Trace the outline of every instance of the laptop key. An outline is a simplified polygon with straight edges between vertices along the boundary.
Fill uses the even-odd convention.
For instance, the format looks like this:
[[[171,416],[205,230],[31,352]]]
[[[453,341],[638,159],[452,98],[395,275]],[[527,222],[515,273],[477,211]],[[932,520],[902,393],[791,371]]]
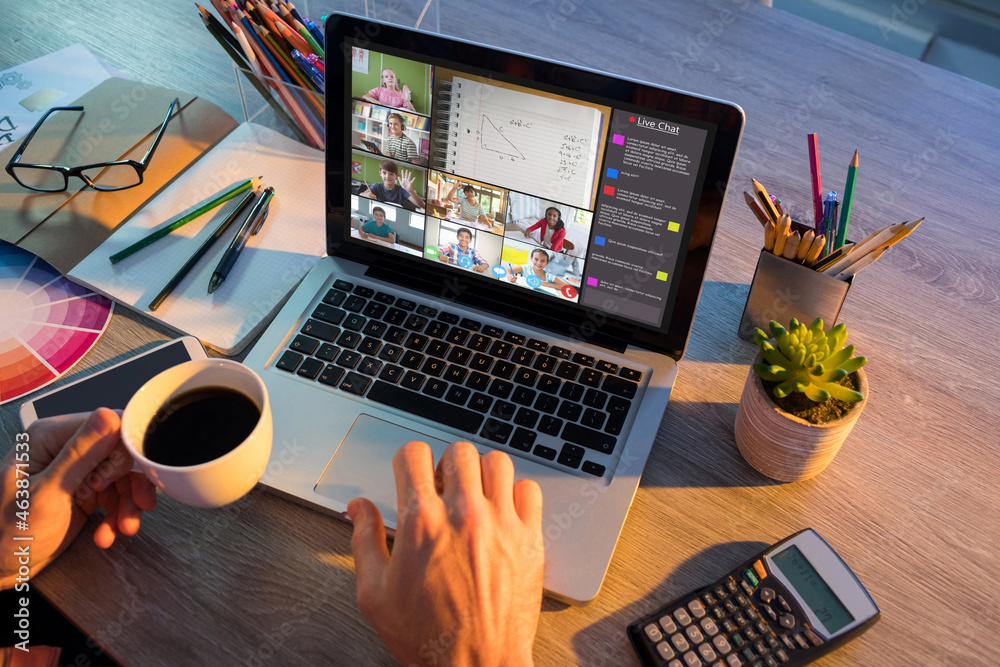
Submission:
[[[584,412],[580,422],[584,426],[596,429],[601,429],[604,424],[606,417],[606,413],[592,408],[587,408]]]
[[[363,315],[357,314],[349,314],[343,322],[343,328],[353,331],[361,331],[368,320]]]
[[[396,326],[391,326],[384,336],[384,340],[393,344],[401,344],[409,334],[406,330]]]
[[[605,391],[629,399],[634,398],[638,388],[636,383],[616,376],[606,375],[602,387]]]
[[[340,333],[340,329],[327,323],[314,319],[308,319],[299,332],[321,339],[328,342],[332,342],[336,336]]]
[[[433,320],[427,328],[425,332],[428,335],[435,338],[443,338],[447,333],[449,326],[445,323],[439,320]]]
[[[418,351],[422,351],[429,341],[428,337],[417,333],[411,333],[407,338],[404,344],[406,348]]]
[[[470,375],[466,383],[466,386],[475,391],[485,392],[491,380],[490,376],[474,370]]]
[[[353,289],[353,293],[363,298],[370,298],[376,293],[373,289],[368,287],[359,285]]]
[[[570,350],[554,345],[549,348],[548,353],[553,356],[563,359],[570,359],[572,355]]]
[[[586,390],[586,392],[583,398],[583,403],[588,406],[595,408],[599,410],[603,408],[609,395],[601,391],[591,388]]]
[[[370,400],[397,408],[414,415],[469,433],[478,433],[484,419],[483,415],[459,406],[457,401],[446,402],[423,394],[412,392],[406,389],[380,381],[376,381],[367,395]],[[452,390],[462,388],[452,387],[448,394],[450,398]]]
[[[438,358],[444,358],[451,347],[448,343],[440,340],[431,340],[425,351],[429,355]]]
[[[524,366],[529,366],[533,360],[536,353],[533,351],[523,347],[517,347],[514,351],[510,358],[511,362]]]
[[[468,399],[472,392],[468,389],[460,386],[452,385],[447,394],[444,400],[457,405],[464,405]],[[446,405],[445,410],[451,407]]]
[[[360,333],[351,331],[345,331],[338,337],[337,344],[344,348],[353,349],[360,343],[363,337]]]
[[[585,368],[581,372],[579,378],[579,382],[590,387],[597,387],[601,384],[604,374],[593,369]]]
[[[563,400],[559,408],[557,414],[560,418],[575,422],[580,416],[583,409],[581,405],[577,403]]]
[[[432,358],[427,358],[424,362],[421,368],[421,372],[433,377],[439,377],[444,371],[446,364],[443,360]]]
[[[366,356],[361,361],[357,369],[360,372],[366,375],[372,376],[376,375],[383,364],[383,362],[373,357]]]
[[[437,316],[438,312],[437,310],[428,306],[424,305],[419,305],[416,311],[418,314],[432,319]]]
[[[424,386],[423,393],[436,398],[441,398],[446,392],[449,384],[438,378],[429,378]]]
[[[396,362],[403,352],[402,348],[394,345],[385,345],[378,354],[379,358],[385,361],[392,362]]]
[[[554,413],[559,403],[559,399],[554,396],[546,394],[539,394],[535,402],[534,407],[540,411],[550,414]]]
[[[493,326],[488,325],[483,328],[482,332],[486,335],[495,338],[499,338],[504,334],[503,330]]]
[[[382,337],[383,333],[387,330],[388,325],[383,322],[372,319],[368,321],[362,332],[365,336],[372,336],[378,338]]]
[[[354,284],[344,280],[339,279],[334,282],[333,287],[340,290],[349,291],[353,290]]]
[[[498,360],[493,367],[492,373],[497,376],[507,380],[511,379],[517,367],[516,365],[508,361]]]
[[[618,371],[618,365],[604,360],[601,360],[596,363],[596,369],[603,372],[612,374],[616,374]]]
[[[399,325],[406,321],[408,314],[407,312],[396,307],[389,309],[383,318],[386,323],[393,325]]]
[[[383,292],[378,292],[374,295],[374,299],[382,304],[391,305],[395,302],[395,298],[393,295]]]
[[[283,354],[276,363],[276,367],[289,372],[294,372],[304,357],[302,354],[290,350],[283,353]]]
[[[418,332],[422,331],[429,321],[428,318],[415,314],[411,314],[407,319],[403,325],[406,328],[412,331]]]
[[[347,296],[347,293],[343,291],[335,289],[330,289],[327,293],[322,302],[335,306],[339,306]]]
[[[525,406],[529,406],[534,402],[537,392],[524,386],[515,387],[511,400],[517,403]]]
[[[492,418],[488,418],[484,424],[480,436],[497,443],[502,444],[506,444],[513,429],[512,425],[504,422],[498,421]]]
[[[603,432],[592,429],[573,423],[567,423],[562,431],[561,437],[570,443],[574,443],[593,450],[608,454],[614,450],[617,441],[615,437],[609,435]]]
[[[313,312],[312,317],[335,325],[340,323],[347,314],[347,311],[324,304],[319,304]]]
[[[522,366],[517,368],[513,378],[515,382],[526,387],[530,387],[533,386],[538,376],[538,371]]]
[[[539,355],[536,359],[532,367],[544,373],[552,373],[557,364],[557,358],[547,355]]]
[[[379,379],[389,382],[394,384],[399,381],[404,373],[404,369],[402,367],[392,364],[386,364],[379,374]]]
[[[306,355],[311,355],[319,345],[319,341],[304,335],[297,335],[289,347],[291,349]]]
[[[520,334],[513,332],[508,331],[503,338],[507,341],[513,343],[517,345],[524,345],[526,341],[526,337]]]
[[[581,468],[583,471],[596,476],[601,477],[604,475],[606,470],[605,466],[590,461],[586,461]]]
[[[297,375],[311,379],[315,379],[325,364],[321,360],[314,358],[306,358],[296,372]]]
[[[547,342],[540,340],[531,338],[526,342],[526,347],[535,351],[542,352],[546,352],[549,346]]]
[[[349,312],[358,313],[364,308],[367,303],[367,300],[357,295],[350,295],[343,304],[343,308]]]
[[[341,349],[330,343],[324,343],[315,354],[319,358],[325,361],[333,361],[339,353]]]
[[[547,393],[554,394],[558,392],[562,382],[553,376],[549,375],[543,375],[538,379],[537,389]]]
[[[496,378],[491,382],[488,393],[499,398],[505,399],[509,397],[513,389],[514,385],[511,383],[501,379]]]
[[[444,379],[455,384],[461,384],[464,380],[468,373],[468,370],[462,366],[454,364],[450,364],[444,374]]]
[[[467,330],[456,326],[451,328],[445,339],[450,343],[456,345],[464,345],[469,336],[470,332]]]
[[[359,396],[363,395],[365,391],[372,382],[370,378],[355,372],[348,372],[340,385],[340,389]]]
[[[517,406],[512,403],[503,400],[499,400],[494,403],[491,413],[492,416],[505,421],[510,421],[514,416],[517,409]]]
[[[539,412],[522,407],[517,412],[513,420],[515,424],[529,428],[534,428],[537,423],[540,416]]]
[[[593,356],[587,355],[580,353],[575,353],[572,357],[573,362],[585,367],[589,367],[593,366],[595,362],[595,358]]]
[[[479,322],[468,318],[463,318],[460,323],[461,327],[467,329],[471,331],[479,331],[483,325]]]
[[[387,305],[373,301],[366,306],[362,312],[362,314],[369,318],[381,318],[387,310]]]
[[[454,325],[459,323],[460,319],[458,315],[448,312],[440,312],[438,315],[438,319],[448,324]]]
[[[427,376],[411,371],[407,371],[400,382],[400,386],[418,392]]]
[[[412,311],[416,308],[417,304],[415,302],[405,299],[398,299],[395,305],[399,308],[408,311]]]
[[[489,350],[492,340],[488,337],[482,334],[477,333],[470,336],[467,346],[477,352],[486,352]]]
[[[344,350],[337,359],[336,364],[352,369],[356,366],[363,356],[356,352],[349,350]]]
[[[570,401],[578,401],[584,396],[584,388],[582,385],[570,382],[565,382],[559,392],[561,397]]]
[[[625,367],[620,369],[618,374],[627,380],[637,382],[641,379],[641,375],[642,375],[640,371]]]
[[[542,458],[549,460],[554,460],[557,454],[556,450],[546,446],[542,445],[537,445],[534,450],[534,454]]]
[[[543,415],[538,425],[538,430],[549,435],[557,436],[563,425],[563,421],[550,415]]]
[[[425,358],[425,355],[424,355],[412,350],[405,350],[400,357],[399,363],[406,368],[413,369],[418,369]]]
[[[486,413],[492,405],[493,399],[485,394],[479,393],[478,392],[473,394],[468,403],[468,407],[479,412]]]
[[[525,428],[516,428],[510,440],[509,445],[513,448],[526,452],[530,451],[535,441],[537,434]]]
[[[448,361],[458,364],[466,364],[472,356],[472,352],[467,349],[459,347],[453,347],[448,356]]]
[[[382,341],[377,338],[371,337],[365,337],[362,341],[358,348],[358,351],[367,355],[376,355],[383,345]]]
[[[488,372],[493,363],[493,358],[485,354],[477,353],[473,355],[469,368],[482,372]]]
[[[507,359],[514,347],[512,344],[498,340],[494,342],[490,348],[490,354],[495,357],[501,359]]]
[[[579,467],[582,461],[582,450],[578,447],[567,444],[561,450],[557,459],[557,462],[561,464],[575,469]],[[579,450],[581,454],[575,454]]]
[[[556,371],[555,375],[560,378],[572,381],[577,379],[580,369],[578,365],[568,361],[562,361]]]
[[[327,364],[319,376],[318,381],[324,384],[335,387],[339,385],[341,379],[346,371],[342,368],[331,364]]]

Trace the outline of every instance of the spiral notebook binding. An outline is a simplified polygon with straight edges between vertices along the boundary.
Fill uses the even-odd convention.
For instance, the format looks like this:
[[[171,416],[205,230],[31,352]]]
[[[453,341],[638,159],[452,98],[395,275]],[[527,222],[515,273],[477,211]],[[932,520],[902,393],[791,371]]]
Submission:
[[[460,100],[461,94],[456,88],[461,89],[461,84],[453,85],[453,81],[441,81],[437,98],[437,114],[434,122],[435,146],[431,162],[433,168],[449,171],[449,160],[453,161],[455,157],[455,150],[457,133],[451,130],[453,124],[459,117]]]

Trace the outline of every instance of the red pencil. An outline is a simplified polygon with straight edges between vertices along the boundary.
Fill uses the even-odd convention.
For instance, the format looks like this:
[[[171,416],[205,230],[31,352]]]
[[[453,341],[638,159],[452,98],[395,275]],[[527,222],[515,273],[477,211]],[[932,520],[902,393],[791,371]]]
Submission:
[[[814,204],[815,224],[815,228],[818,234],[823,215],[823,209],[822,192],[819,161],[818,154],[818,139],[817,134],[813,133],[808,135],[809,156]]]

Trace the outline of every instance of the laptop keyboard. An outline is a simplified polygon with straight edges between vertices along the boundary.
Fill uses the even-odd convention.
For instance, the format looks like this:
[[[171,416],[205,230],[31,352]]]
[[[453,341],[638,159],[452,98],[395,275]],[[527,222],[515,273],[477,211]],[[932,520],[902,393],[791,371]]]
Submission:
[[[451,427],[498,448],[509,448],[533,459],[561,469],[601,477],[615,466],[634,401],[637,405],[643,372],[623,365],[453,313],[369,287],[337,279],[278,357],[274,367],[308,380]]]

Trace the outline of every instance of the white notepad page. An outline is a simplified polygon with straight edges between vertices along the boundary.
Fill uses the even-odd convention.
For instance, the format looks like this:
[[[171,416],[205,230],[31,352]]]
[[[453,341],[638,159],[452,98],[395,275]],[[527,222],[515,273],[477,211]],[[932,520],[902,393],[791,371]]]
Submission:
[[[456,77],[452,80],[452,95],[446,168],[459,175],[508,189],[584,208],[591,208],[596,163],[603,117],[599,111],[590,107]]]
[[[177,330],[198,337],[207,346],[226,354],[237,354],[261,328],[326,249],[323,153],[256,124],[243,123],[189,168],[70,272],[70,277]],[[261,187],[272,186],[275,191],[266,221],[257,236],[252,236],[223,284],[212,294],[206,293],[210,278],[250,207],[243,211],[155,312],[148,311],[148,304],[221,223],[243,195],[238,196],[114,265],[108,257],[245,180],[262,175]]]

